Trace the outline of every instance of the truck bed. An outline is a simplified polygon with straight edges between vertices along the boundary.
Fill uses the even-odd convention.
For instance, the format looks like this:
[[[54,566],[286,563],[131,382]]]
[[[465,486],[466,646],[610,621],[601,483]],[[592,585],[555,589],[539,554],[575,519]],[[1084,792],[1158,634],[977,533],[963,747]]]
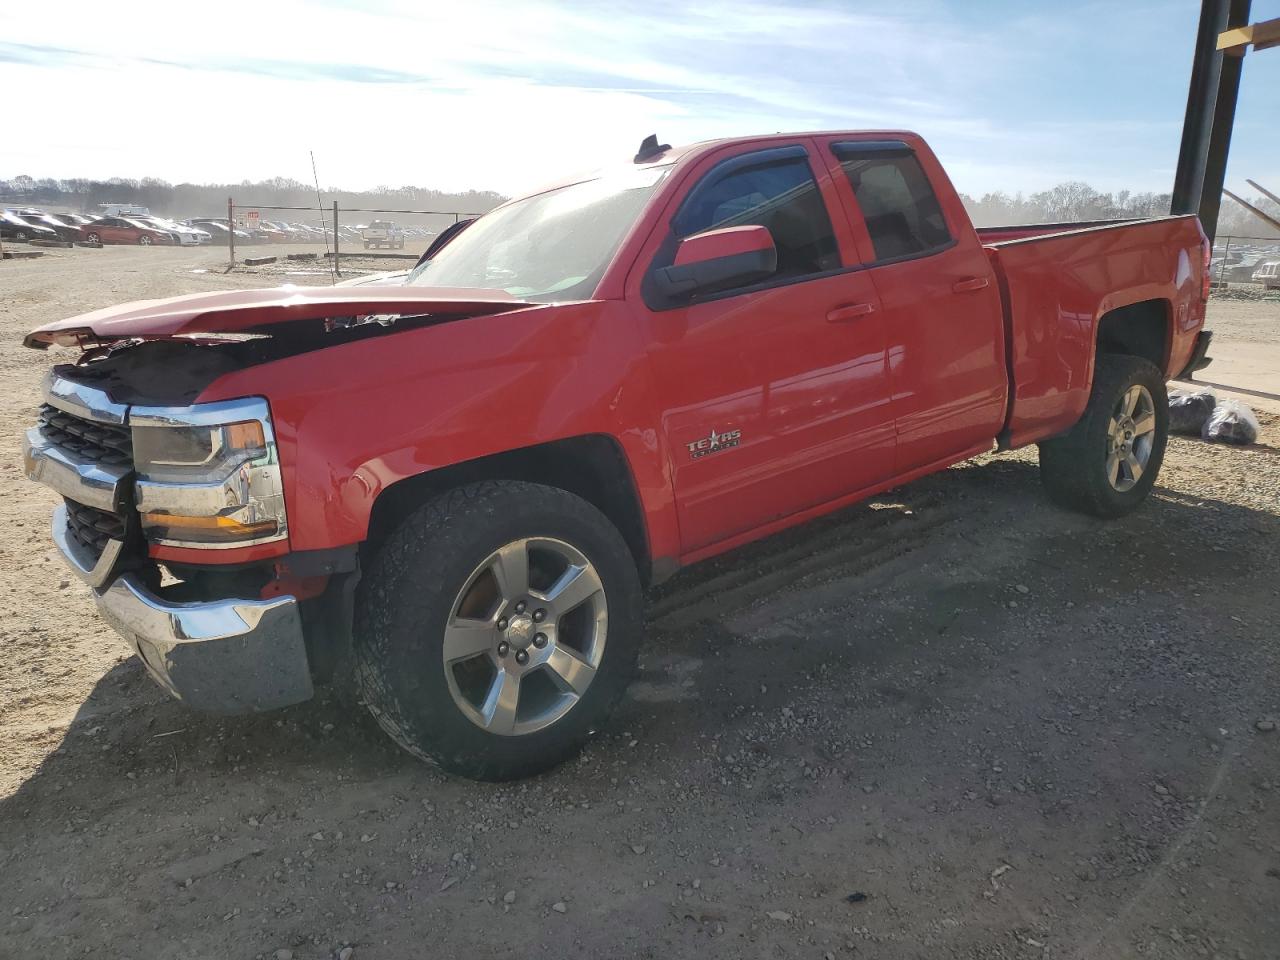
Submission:
[[[1145,222],[1140,219],[1129,218],[1088,221],[1059,222],[983,227],[974,227],[984,245],[1078,231],[1119,224]]]
[[[1001,287],[1004,315],[1005,345],[1011,388],[1003,444],[1014,448],[1064,431],[1077,421],[1086,405],[1091,384],[1100,322],[1104,316],[1129,307],[1113,321],[1138,327],[1157,315],[1164,333],[1163,366],[1166,376],[1174,377],[1189,360],[1204,313],[1202,294],[1204,238],[1195,216],[1170,217],[1085,224],[1036,225],[978,230]]]

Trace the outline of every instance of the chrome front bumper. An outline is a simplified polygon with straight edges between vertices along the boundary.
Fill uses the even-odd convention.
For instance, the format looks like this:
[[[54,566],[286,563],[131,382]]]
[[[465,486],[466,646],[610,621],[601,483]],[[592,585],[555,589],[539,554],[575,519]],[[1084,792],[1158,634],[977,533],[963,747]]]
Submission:
[[[172,603],[149,591],[134,574],[122,574],[96,598],[100,613],[135,651],[153,678],[168,692],[194,709],[221,714],[245,713],[277,708],[308,700],[314,693],[296,598],[289,595],[268,600],[235,599]]]
[[[313,689],[297,599],[291,595],[271,599],[231,598],[176,603],[148,589],[135,571],[139,558],[131,555],[124,539],[109,538],[100,553],[81,544],[70,532],[66,503],[54,509],[51,537],[70,568],[94,590],[100,613],[136,652],[154,679],[167,691],[195,709],[219,713],[243,713],[286,706],[311,698]],[[27,431],[24,444],[24,473],[75,503],[120,516],[137,513],[132,494],[135,477],[130,467],[98,464],[54,444],[38,427]],[[46,386],[45,402],[88,421],[119,426],[177,415],[168,408],[134,408],[134,413],[96,388],[55,377]],[[173,493],[162,485],[139,484],[141,497],[152,508],[168,506]],[[195,492],[209,501],[225,491],[224,486]],[[225,505],[209,502],[207,509]]]

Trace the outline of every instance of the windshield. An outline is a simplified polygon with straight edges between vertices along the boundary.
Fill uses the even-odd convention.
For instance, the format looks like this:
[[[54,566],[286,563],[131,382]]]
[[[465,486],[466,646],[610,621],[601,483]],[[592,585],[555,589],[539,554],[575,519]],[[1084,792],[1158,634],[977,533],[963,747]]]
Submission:
[[[441,250],[435,258],[416,267],[406,282],[413,286],[494,289],[528,300],[549,301],[589,297],[630,226],[669,169],[665,166],[628,170],[545,192],[505,205],[480,218]]]

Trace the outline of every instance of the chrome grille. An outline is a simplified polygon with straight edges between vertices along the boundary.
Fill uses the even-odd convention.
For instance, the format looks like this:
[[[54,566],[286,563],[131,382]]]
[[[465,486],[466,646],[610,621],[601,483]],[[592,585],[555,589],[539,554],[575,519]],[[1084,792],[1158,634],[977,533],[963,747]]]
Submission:
[[[84,459],[111,466],[131,467],[133,459],[132,438],[128,427],[83,419],[46,403],[41,406],[39,414],[40,429],[47,439],[61,449]]]
[[[67,509],[67,528],[72,537],[82,546],[91,550],[95,555],[101,554],[110,539],[123,540],[127,531],[124,517],[81,504],[69,499],[63,499]]]

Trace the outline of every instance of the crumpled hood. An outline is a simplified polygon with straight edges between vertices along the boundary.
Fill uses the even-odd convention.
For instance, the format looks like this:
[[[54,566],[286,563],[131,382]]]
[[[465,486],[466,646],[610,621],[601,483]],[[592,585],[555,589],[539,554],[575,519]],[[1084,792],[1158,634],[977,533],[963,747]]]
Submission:
[[[237,334],[280,323],[369,315],[427,316],[444,320],[490,315],[538,305],[497,291],[403,287],[285,287],[227,291],[141,301],[110,307],[41,326],[26,336],[24,345],[42,350],[52,344],[85,347],[133,339],[151,340],[178,337],[198,338],[202,334]]]

